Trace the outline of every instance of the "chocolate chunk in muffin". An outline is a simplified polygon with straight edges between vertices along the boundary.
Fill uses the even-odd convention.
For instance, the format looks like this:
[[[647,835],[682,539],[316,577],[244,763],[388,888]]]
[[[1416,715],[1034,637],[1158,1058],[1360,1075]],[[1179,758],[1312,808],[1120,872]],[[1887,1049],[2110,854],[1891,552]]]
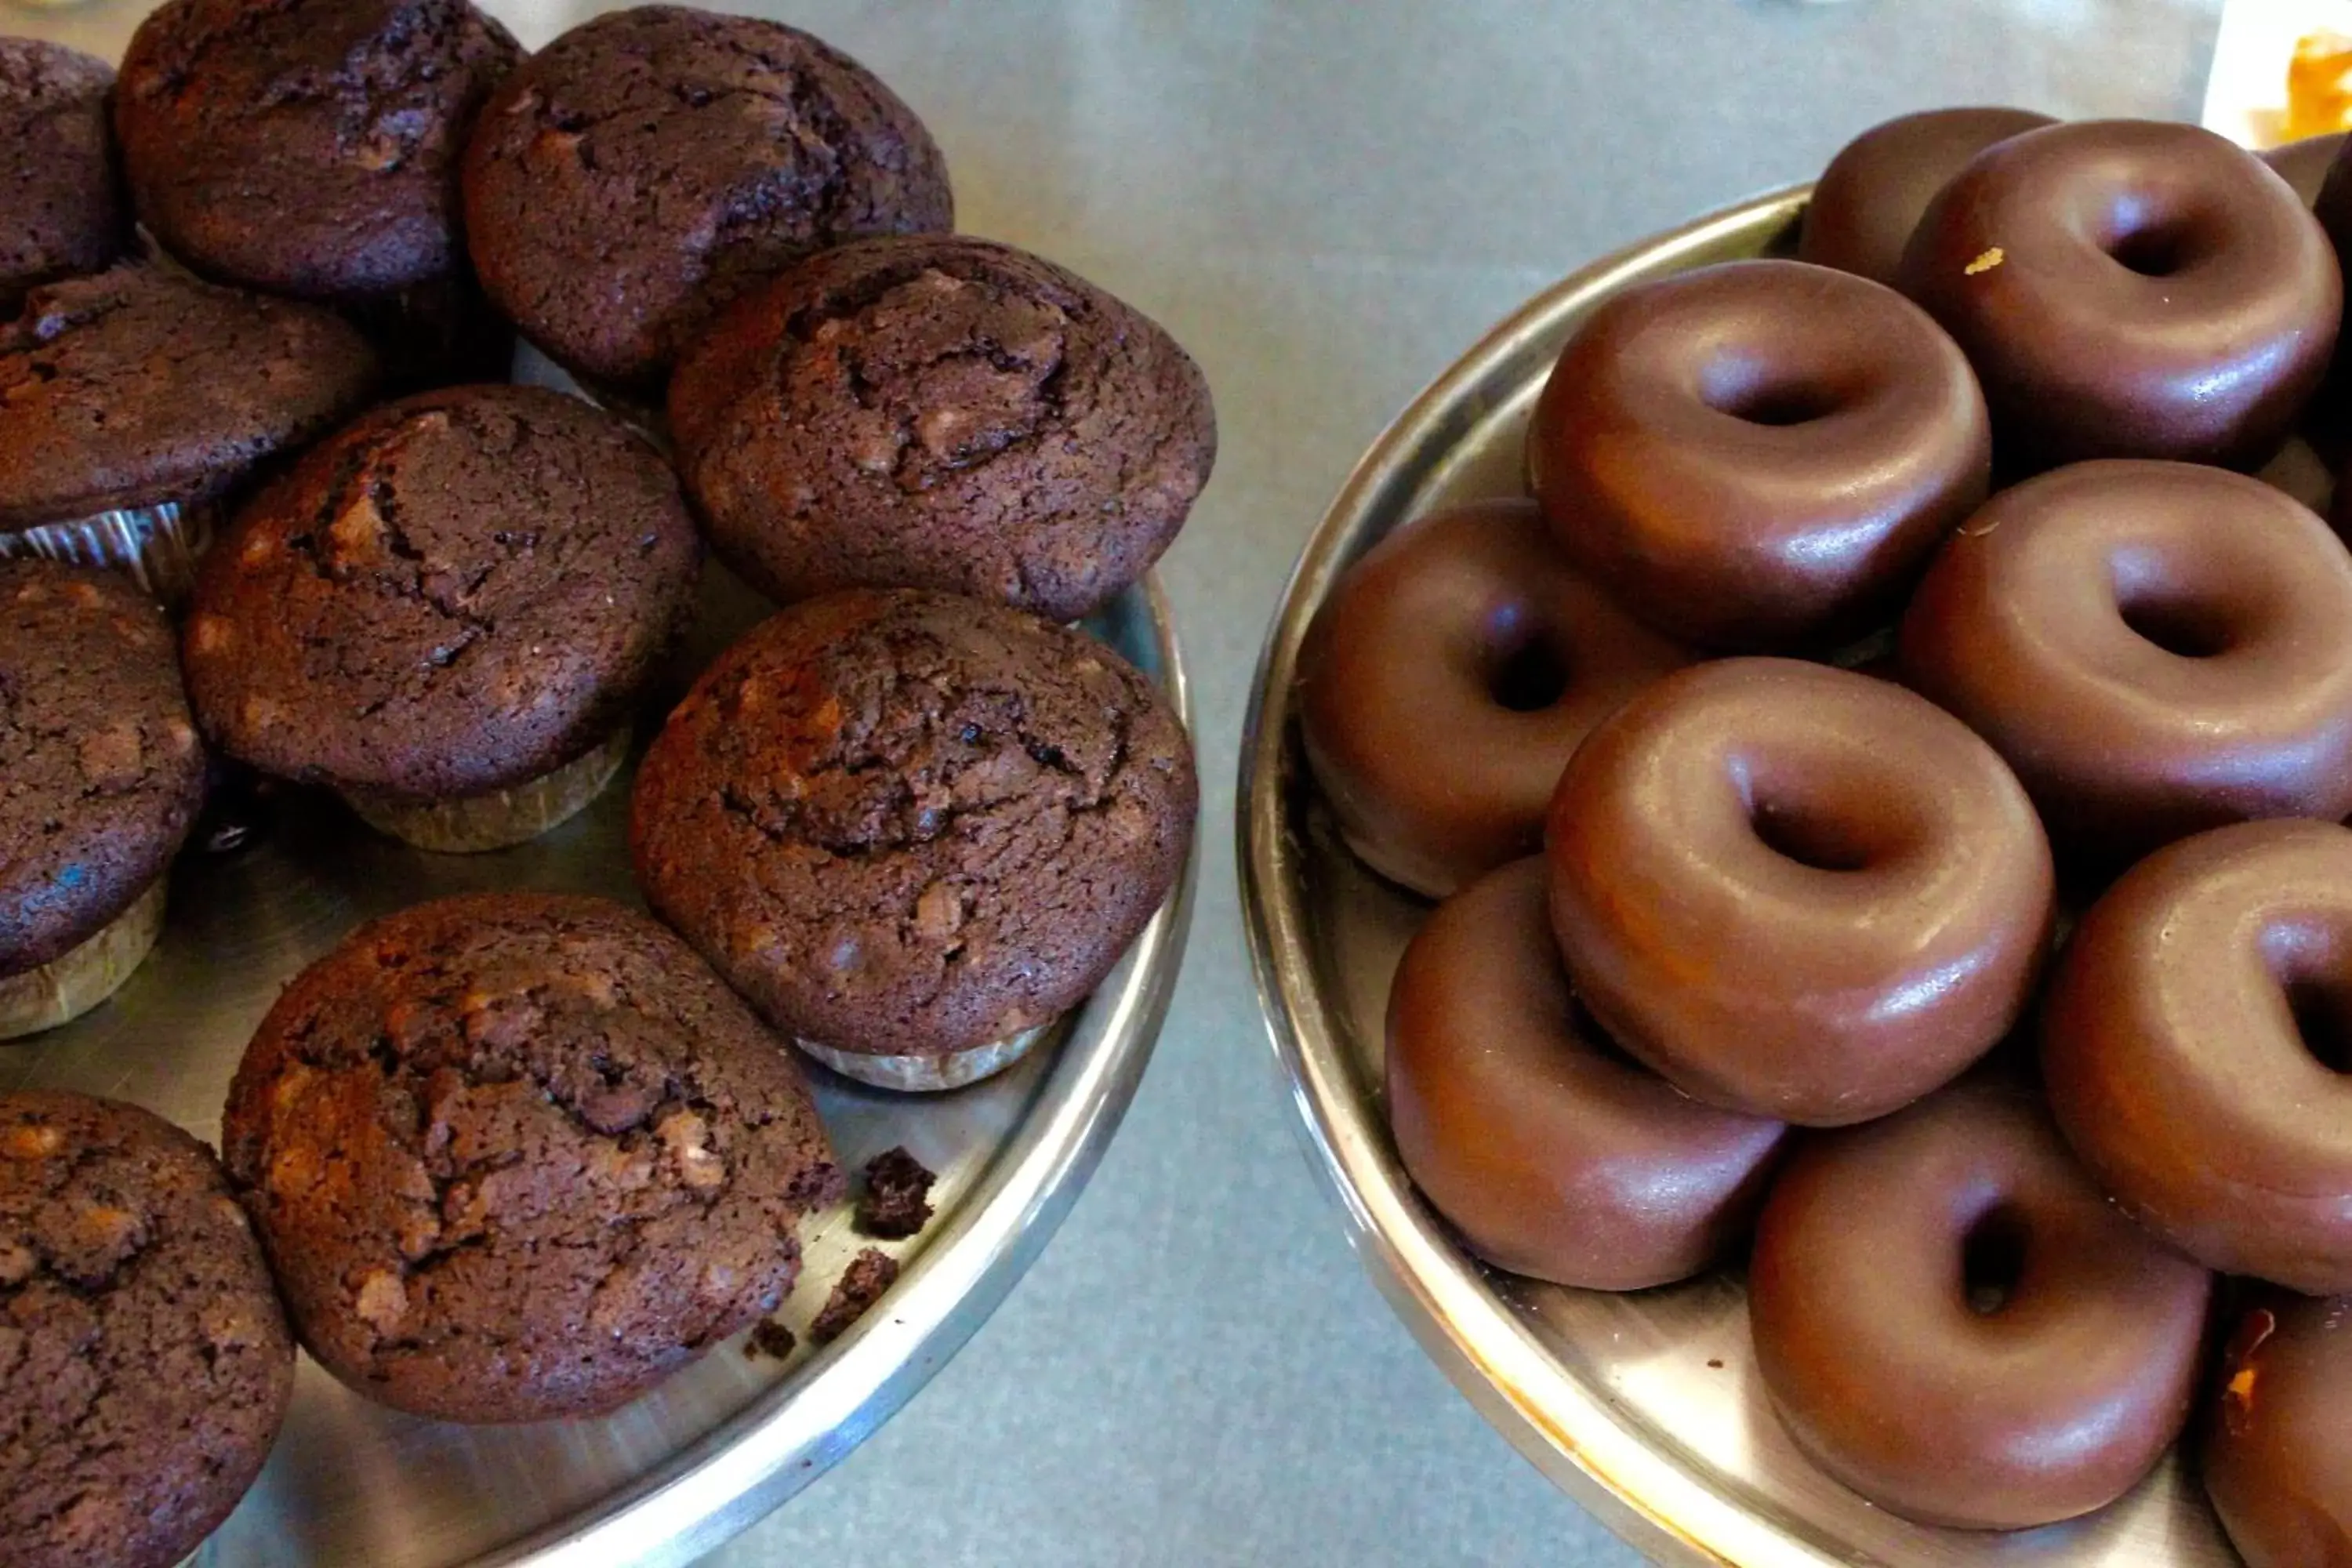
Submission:
[[[735,304],[680,363],[668,404],[681,471],[717,550],[752,584],[781,602],[845,586],[919,586],[1000,600],[1060,621],[1080,618],[1139,579],[1172,541],[1213,466],[1217,433],[1208,384],[1185,352],[1147,317],[1066,270],[1012,247],[975,239],[925,236],[869,240],[820,254]]]
[[[523,784],[584,757],[622,729],[691,609],[700,550],[670,470],[650,446],[619,421],[576,398],[541,387],[478,386],[427,393],[377,408],[324,442],[246,506],[201,574],[185,637],[185,660],[198,716],[224,751],[277,775],[414,804],[470,797]]]
[[[328,1370],[367,1397],[417,1414],[466,1422],[513,1422],[602,1412],[626,1402],[778,1305],[798,1275],[797,1219],[843,1187],[828,1142],[794,1061],[679,941],[643,917],[598,898],[493,893],[431,902],[362,927],[292,984],[264,1021],[236,1074],[224,1119],[224,1150],[231,1178],[253,1215],[301,1342]]]
[[[184,695],[169,628],[160,610],[131,584],[110,574],[41,560],[0,560],[0,978],[20,974],[62,957],[120,917],[161,879],[187,834],[203,796],[205,765]]]
[[[264,459],[305,443],[362,405],[376,384],[377,361],[357,331],[327,310],[208,285],[167,268],[127,263],[100,274],[36,288],[16,320],[0,325],[0,531],[18,531],[110,510],[214,500],[230,490]]]
[[[562,35],[506,79],[483,111],[464,158],[463,184],[467,240],[484,287],[527,336],[558,362],[593,380],[652,393],[683,348],[719,308],[751,284],[819,248],[870,234],[947,230],[952,205],[944,161],[917,116],[863,67],[809,35],[774,22],[661,5],[606,13]]]
[[[1005,607],[929,592],[856,590],[802,602],[759,626],[710,667],[672,717],[641,767],[632,812],[635,865],[651,903],[781,1029],[839,1052],[943,1057],[1048,1024],[1097,985],[1170,892],[1188,851],[1198,792],[1188,739],[1174,713],[1141,674],[1091,637]]]
[[[291,1399],[294,1349],[261,1255],[209,1149],[139,1108],[71,1094],[24,1091],[0,1096],[0,1552],[14,1568],[171,1568],[229,1515],[262,1467]]]
[[[101,270],[121,256],[130,234],[129,212],[116,164],[107,102],[115,74],[102,60],[58,45],[27,38],[0,37],[0,318],[14,313],[28,288],[54,279]]]
[[[839,1277],[824,1308],[810,1326],[810,1339],[817,1345],[830,1343],[855,1324],[895,1284],[900,1267],[897,1260],[875,1247],[862,1249]]]
[[[934,1211],[927,1197],[937,1177],[900,1145],[874,1157],[864,1169],[864,1187],[856,1210],[856,1226],[863,1234],[883,1239],[900,1239],[917,1235],[932,1218]]]

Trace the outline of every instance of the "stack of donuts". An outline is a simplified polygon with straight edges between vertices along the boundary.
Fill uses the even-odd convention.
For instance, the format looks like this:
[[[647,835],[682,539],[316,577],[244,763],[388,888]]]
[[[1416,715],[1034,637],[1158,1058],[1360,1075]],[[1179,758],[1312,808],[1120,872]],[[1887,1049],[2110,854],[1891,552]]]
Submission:
[[[1643,1290],[1746,1258],[1757,1368],[1788,1434],[1821,1468],[1884,1509],[1930,1525],[2008,1531],[2083,1516],[2129,1491],[2196,1419],[2209,1492],[2254,1568],[2340,1568],[2352,1552],[2352,552],[2312,505],[2352,423],[2335,374],[2352,229],[2352,163],[2329,142],[2259,157],[2195,127],[1958,109],[1892,121],[1843,149],[1816,186],[1790,258],[1708,266],[1622,289],[1577,323],[1531,416],[1525,497],[1456,507],[1409,522],[1349,569],[1312,625],[1299,660],[1303,747],[1338,835],[1374,871],[1437,903],[1396,970],[1387,1018],[1386,1109],[1404,1166],[1471,1250],[1495,1267],[1572,1288]]]

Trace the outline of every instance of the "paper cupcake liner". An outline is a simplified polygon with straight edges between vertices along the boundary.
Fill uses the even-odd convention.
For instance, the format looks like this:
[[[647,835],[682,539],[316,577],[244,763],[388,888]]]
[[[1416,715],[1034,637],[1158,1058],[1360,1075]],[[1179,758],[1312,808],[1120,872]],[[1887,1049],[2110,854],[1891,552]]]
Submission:
[[[0,978],[0,1041],[19,1038],[58,1027],[91,1010],[116,992],[152,951],[163,925],[166,884],[160,879],[110,923],[64,955],[37,969]]]
[[[843,1050],[795,1037],[795,1044],[809,1056],[841,1075],[872,1086],[904,1092],[939,1092],[959,1089],[984,1079],[1016,1064],[1049,1034],[1054,1026],[1049,1023],[993,1042],[941,1056],[883,1055]]]
[[[572,763],[509,788],[453,800],[421,804],[356,791],[342,791],[346,803],[362,820],[383,834],[432,852],[456,854],[486,852],[521,844],[562,824],[591,804],[613,781],[626,759],[632,735],[625,726]]]
[[[89,517],[0,533],[0,559],[38,557],[118,571],[131,575],[167,608],[182,604],[193,588],[198,560],[220,529],[223,509],[215,502],[188,503],[167,501],[145,507],[108,510]]]

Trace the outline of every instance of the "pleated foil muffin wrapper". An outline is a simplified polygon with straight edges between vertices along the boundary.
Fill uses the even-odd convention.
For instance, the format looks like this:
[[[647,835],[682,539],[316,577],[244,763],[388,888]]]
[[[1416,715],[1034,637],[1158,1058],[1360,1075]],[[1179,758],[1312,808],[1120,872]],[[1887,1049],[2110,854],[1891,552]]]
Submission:
[[[107,510],[85,518],[0,533],[0,559],[37,557],[127,573],[167,608],[182,605],[193,588],[198,560],[220,530],[222,510],[217,503],[168,501],[146,507]]]

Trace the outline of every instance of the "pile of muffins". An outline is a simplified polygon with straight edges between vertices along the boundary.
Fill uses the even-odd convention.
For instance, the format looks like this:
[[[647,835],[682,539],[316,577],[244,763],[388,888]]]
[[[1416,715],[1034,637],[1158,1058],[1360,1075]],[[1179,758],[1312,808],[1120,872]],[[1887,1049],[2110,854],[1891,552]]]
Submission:
[[[449,1421],[531,1421],[611,1410],[775,1307],[798,1274],[797,1224],[846,1187],[793,1050],[894,1089],[949,1090],[1013,1063],[1101,980],[1169,895],[1188,855],[1198,796],[1189,738],[1160,692],[1076,623],[1133,587],[1174,538],[1214,461],[1214,414],[1200,371],[1161,328],[1085,279],[1008,246],[955,235],[945,163],[917,115],[856,62],[791,26],[664,5],[605,14],[530,55],[468,0],[170,0],[139,28],[119,72],[63,47],[0,38],[0,1041],[52,1028],[105,1002],[159,938],[168,872],[218,791],[317,789],[420,855],[490,851],[550,832],[614,784],[697,612],[705,547],[780,608],[693,679],[632,781],[633,860],[653,920],[605,900],[516,891],[436,901],[364,925],[294,981],[258,1027],[228,1094],[221,1158],[138,1108],[56,1093],[0,1095],[0,1383],[23,1392],[0,1416],[0,1533],[12,1563],[174,1563],[225,1517],[258,1471],[289,1400],[296,1344],[369,1399]],[[509,384],[519,336],[587,392]]]
[[[1675,1283],[1744,1255],[1758,1373],[1795,1447],[1870,1502],[1923,1524],[2013,1531],[2083,1517],[2132,1490],[2194,1421],[2206,1491],[2252,1568],[2352,1564],[2352,484],[2325,494],[2352,449],[2352,355],[2338,351],[2352,231],[2352,163],[2336,138],[2261,158],[2192,127],[1956,109],[1892,121],[1842,151],[1774,258],[1706,266],[1622,287],[1576,321],[1528,422],[1526,496],[1444,509],[1397,529],[1333,584],[1299,649],[1300,742],[1328,825],[1360,862],[1435,906],[1403,952],[1388,998],[1385,1109],[1402,1165],[1471,1252],[1500,1268],[1572,1288],[1633,1291]]]

